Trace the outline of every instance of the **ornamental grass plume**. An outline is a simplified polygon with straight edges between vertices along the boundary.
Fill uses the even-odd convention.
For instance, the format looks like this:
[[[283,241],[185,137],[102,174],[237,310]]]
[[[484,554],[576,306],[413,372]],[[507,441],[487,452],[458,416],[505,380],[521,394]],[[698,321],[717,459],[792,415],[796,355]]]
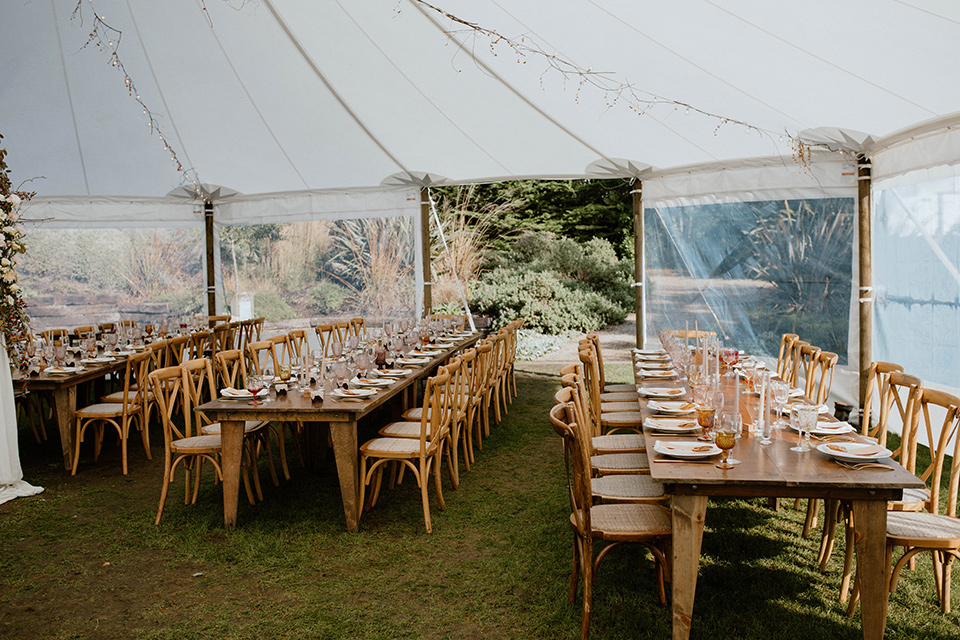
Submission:
[[[12,190],[9,175],[10,171],[5,163],[6,149],[0,146],[0,331],[13,366],[24,368],[27,360],[21,349],[22,338],[29,334],[29,318],[25,311],[26,307],[16,270],[18,255],[25,253],[24,233],[20,221],[19,209],[22,203],[31,199],[36,193]]]

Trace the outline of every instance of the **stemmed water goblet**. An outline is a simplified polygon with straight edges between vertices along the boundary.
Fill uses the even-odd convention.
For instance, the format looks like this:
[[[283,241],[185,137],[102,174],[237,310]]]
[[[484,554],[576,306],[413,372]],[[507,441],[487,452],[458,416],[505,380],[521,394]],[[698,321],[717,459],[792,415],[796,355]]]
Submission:
[[[253,401],[249,404],[252,406],[258,406],[262,403],[259,402],[258,395],[265,387],[267,383],[266,380],[266,376],[258,375],[248,375],[246,381],[246,389],[253,395]]]
[[[736,425],[733,420],[723,420],[724,417],[735,415],[739,419],[739,414],[721,414],[721,418],[718,425],[715,430],[715,444],[722,450],[722,461],[715,466],[720,469],[730,469],[739,464],[739,460],[729,458],[729,453],[735,445],[737,432]]]
[[[716,409],[713,403],[713,394],[708,386],[701,384],[692,384],[693,396],[693,400],[696,406],[697,422],[701,428],[701,432],[698,436],[698,440],[705,441],[712,441],[710,431],[714,424],[714,420]]]
[[[356,356],[356,364],[361,378],[365,378],[369,369],[371,363],[369,354],[365,350],[361,350]]]
[[[351,335],[346,337],[345,341],[347,352],[355,352],[359,344],[359,337],[355,335]]]
[[[56,359],[58,366],[63,367],[66,355],[66,343],[62,340],[54,341],[53,351],[55,359]]]
[[[725,376],[730,377],[737,375],[732,366],[737,363],[739,358],[739,353],[737,349],[733,347],[727,346],[721,350],[721,359],[727,369]]]
[[[335,358],[339,358],[343,353],[343,343],[339,342],[332,342],[331,345],[331,353]]]
[[[344,388],[349,366],[345,360],[337,360],[333,365],[333,374],[336,379],[338,388]]]
[[[115,352],[117,349],[118,340],[119,338],[116,332],[110,332],[105,334],[106,343],[108,347],[111,352]]]
[[[817,406],[803,404],[794,406],[793,417],[796,421],[796,426],[800,434],[800,439],[798,443],[795,447],[791,447],[791,451],[802,452],[806,452],[811,450],[810,439],[810,433],[817,423],[818,411]]]

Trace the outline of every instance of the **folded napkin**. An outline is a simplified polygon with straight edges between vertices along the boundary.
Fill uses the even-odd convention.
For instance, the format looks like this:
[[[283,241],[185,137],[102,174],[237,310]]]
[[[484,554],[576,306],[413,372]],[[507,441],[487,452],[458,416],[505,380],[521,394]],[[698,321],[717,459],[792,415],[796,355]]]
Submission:
[[[861,445],[858,443],[845,444],[847,443],[831,443],[826,445],[827,449],[841,453],[846,455],[855,456],[874,457],[878,454],[884,452],[884,448],[878,445]]]

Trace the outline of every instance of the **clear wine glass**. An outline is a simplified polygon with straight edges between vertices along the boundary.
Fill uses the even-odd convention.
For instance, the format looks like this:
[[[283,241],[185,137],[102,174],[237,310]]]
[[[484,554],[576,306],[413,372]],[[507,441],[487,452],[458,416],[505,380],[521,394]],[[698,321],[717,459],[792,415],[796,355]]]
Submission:
[[[721,350],[721,358],[724,364],[727,368],[726,377],[731,377],[737,375],[732,366],[737,363],[739,358],[739,353],[736,348],[727,346]]]
[[[811,430],[816,426],[818,414],[817,406],[802,404],[794,406],[794,417],[796,421],[796,425],[800,434],[800,439],[796,447],[791,447],[791,451],[802,452],[806,452],[811,450],[810,440],[809,439]]]
[[[789,384],[782,380],[772,380],[770,384],[771,391],[771,395],[778,417],[773,427],[777,429],[782,429],[787,426],[782,417],[783,412],[789,397]]]
[[[338,388],[344,388],[348,372],[348,363],[344,360],[337,360],[333,366],[333,374],[336,379]]]

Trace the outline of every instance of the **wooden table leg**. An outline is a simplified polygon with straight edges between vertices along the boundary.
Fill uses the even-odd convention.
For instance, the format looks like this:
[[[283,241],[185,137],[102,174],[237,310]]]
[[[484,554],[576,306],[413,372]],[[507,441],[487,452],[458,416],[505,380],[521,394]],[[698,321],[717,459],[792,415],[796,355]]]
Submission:
[[[885,501],[877,500],[853,500],[854,533],[857,562],[857,578],[859,589],[863,636],[865,640],[881,640],[884,635],[888,602],[888,586],[891,567],[886,557],[886,531],[887,505]]]
[[[702,539],[708,497],[693,495],[675,495],[673,501],[673,545],[672,605],[673,609],[672,636],[673,640],[689,640]]]
[[[73,431],[76,408],[76,399],[77,391],[75,385],[66,388],[60,387],[53,390],[54,409],[57,425],[59,430],[65,467],[68,470],[72,469],[73,452],[74,448]]]
[[[330,422],[329,425],[340,486],[348,532],[358,532],[360,511],[359,496],[359,457],[357,435],[357,422],[355,418],[345,422]]]
[[[224,526],[228,529],[234,529],[237,521],[238,498],[243,440],[244,436],[244,421],[230,420],[222,420],[221,425],[221,445],[222,449],[221,458],[224,512]]]

